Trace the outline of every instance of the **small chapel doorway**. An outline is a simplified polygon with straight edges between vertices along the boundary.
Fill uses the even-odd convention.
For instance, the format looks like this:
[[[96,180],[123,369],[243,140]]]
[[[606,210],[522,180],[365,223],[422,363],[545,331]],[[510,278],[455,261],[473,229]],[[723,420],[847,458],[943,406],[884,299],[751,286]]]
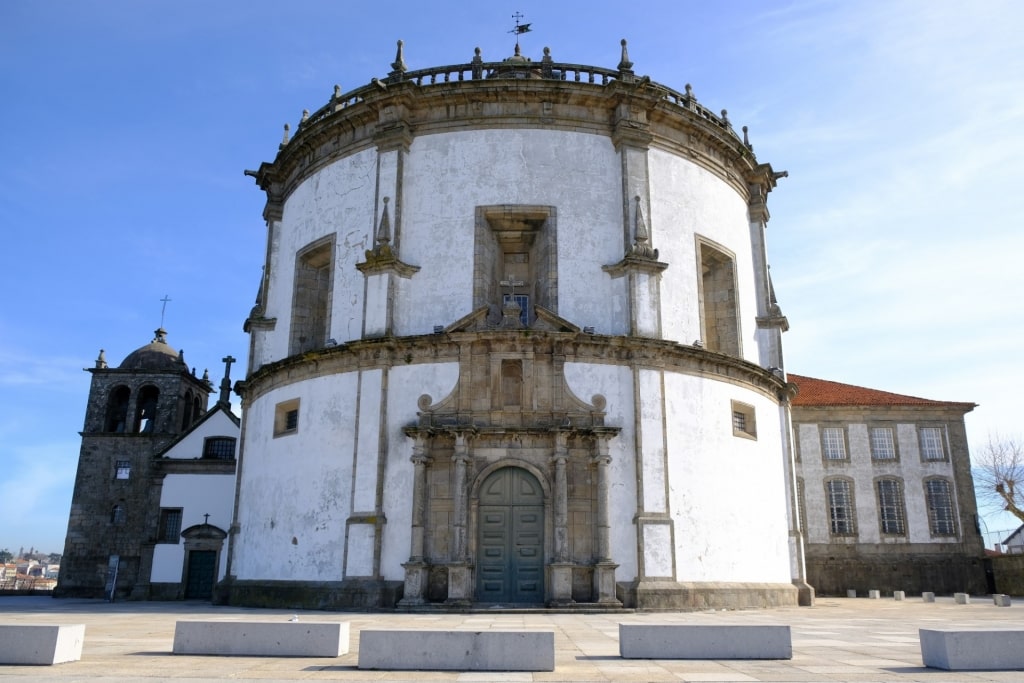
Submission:
[[[543,491],[537,479],[530,472],[518,467],[504,467],[490,474],[480,488],[478,515],[477,551],[477,601],[492,603],[543,603],[545,598],[544,581],[544,506]]]
[[[185,599],[211,599],[216,576],[216,568],[217,552],[210,550],[193,550],[188,553],[187,572],[187,580],[185,590]]]

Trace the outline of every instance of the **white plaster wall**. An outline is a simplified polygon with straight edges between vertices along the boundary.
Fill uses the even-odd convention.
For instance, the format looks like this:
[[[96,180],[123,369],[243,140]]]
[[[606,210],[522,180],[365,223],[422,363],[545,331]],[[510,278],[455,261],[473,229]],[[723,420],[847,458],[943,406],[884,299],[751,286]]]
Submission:
[[[247,409],[238,516],[240,530],[236,541],[233,571],[239,579],[341,580],[342,576],[345,524],[351,509],[356,420],[357,372],[321,377],[274,390],[254,401]],[[296,398],[300,399],[298,429],[294,434],[273,437],[275,404]]]
[[[219,436],[238,438],[240,429],[223,411],[218,410],[207,415],[206,419],[192,429],[189,433],[176,443],[165,453],[163,457],[178,459],[196,459],[202,457],[205,439],[210,437]]]
[[[598,332],[620,334],[627,331],[622,279],[613,281],[599,266],[618,262],[624,255],[619,158],[607,137],[564,131],[521,129],[504,129],[455,132],[420,136],[414,140],[404,167],[402,238],[400,256],[406,263],[422,267],[410,282],[402,282],[401,295],[396,302],[395,333],[401,335],[430,333],[435,325],[447,325],[472,311],[475,213],[476,206],[503,204],[551,205],[557,208],[559,314],[580,326],[594,326]]]
[[[411,460],[413,440],[402,431],[404,427],[417,421],[417,401],[422,394],[431,395],[433,404],[439,402],[451,393],[458,381],[458,363],[439,363],[427,365],[412,365],[392,368],[389,372],[389,390],[386,401],[388,450],[385,468],[383,502],[387,523],[384,527],[382,543],[381,571],[385,579],[402,580],[405,576],[401,564],[408,561],[410,556],[413,467]]]
[[[270,281],[265,309],[267,317],[277,318],[277,325],[264,342],[262,364],[287,357],[290,335],[292,293],[294,286],[295,254],[313,241],[336,232],[336,242],[330,336],[340,343],[361,337],[362,329],[364,276],[354,266],[365,259],[365,250],[373,246],[376,181],[376,151],[371,149],[348,156],[318,171],[296,188],[285,202],[282,220],[277,225],[277,238],[272,245]]]
[[[734,384],[666,371],[665,383],[671,516],[675,523],[676,575],[677,581],[790,582],[790,575],[785,477],[777,403],[755,392]],[[757,440],[732,435],[732,399],[755,407]]]
[[[670,264],[662,274],[661,292],[663,337],[688,344],[702,337],[699,307],[698,271],[695,236],[701,235],[723,246],[734,254],[736,259],[737,300],[740,316],[740,335],[743,357],[756,364],[760,358],[755,318],[757,314],[753,257],[746,201],[731,187],[715,175],[686,159],[654,148],[649,152],[651,210],[650,225],[652,246],[659,250],[659,260]]]
[[[567,362],[564,366],[564,376],[571,391],[579,398],[589,403],[595,394],[602,394],[607,400],[605,425],[622,427],[620,435],[609,442],[609,517],[612,558],[619,566],[616,572],[616,581],[629,581],[635,578],[638,570],[636,529],[633,519],[637,511],[635,440],[636,436],[632,373],[630,369],[622,366]]]
[[[806,542],[819,544],[830,543],[850,544],[861,543],[877,543],[896,544],[937,542],[945,539],[931,537],[923,479],[935,476],[950,480],[954,513],[958,530],[963,526],[959,518],[951,461],[921,461],[917,425],[912,423],[870,423],[828,424],[846,427],[849,448],[849,461],[825,461],[822,456],[819,424],[801,423],[795,426],[800,448],[798,475],[804,479],[805,514],[808,528],[805,533]],[[835,476],[850,477],[854,482],[857,536],[832,538],[824,479]],[[896,477],[903,482],[907,534],[904,538],[881,535],[875,481],[882,476]],[[869,426],[889,426],[893,428],[897,446],[897,459],[873,461],[870,455]]]
[[[164,478],[160,502],[160,508],[182,508],[182,530],[205,522],[204,514],[209,514],[208,523],[225,531],[230,529],[235,475],[189,474],[170,474]],[[183,581],[184,553],[184,539],[175,544],[160,543],[155,546],[151,581],[177,583]],[[225,577],[227,542],[221,552],[218,580]]]

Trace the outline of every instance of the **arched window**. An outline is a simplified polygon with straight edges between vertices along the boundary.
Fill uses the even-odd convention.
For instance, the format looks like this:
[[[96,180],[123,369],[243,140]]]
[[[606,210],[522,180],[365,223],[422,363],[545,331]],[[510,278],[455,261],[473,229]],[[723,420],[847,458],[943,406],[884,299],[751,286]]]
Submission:
[[[955,515],[953,506],[952,489],[950,482],[946,479],[938,478],[931,478],[924,481],[926,500],[931,536],[955,536],[957,533]]]
[[[904,499],[901,480],[894,478],[879,478],[875,484],[879,515],[880,530],[883,535],[895,535],[902,536],[906,534]]]
[[[155,431],[156,414],[157,410],[159,395],[159,389],[151,385],[143,387],[139,395],[137,406],[134,431],[138,433],[151,433]]]
[[[222,459],[231,460],[235,458],[235,453],[236,439],[232,437],[217,436],[208,438],[204,440],[203,459]]]
[[[111,391],[108,402],[105,427],[104,431],[108,432],[121,433],[125,432],[127,428],[127,417],[131,390],[126,386],[118,386]]]
[[[825,482],[831,534],[835,536],[849,536],[856,535],[856,520],[852,481],[848,479],[836,478]]]
[[[199,420],[202,416],[202,404],[199,396],[198,395],[193,398],[192,413],[192,418],[193,422]]]
[[[182,414],[181,431],[185,431],[190,426],[194,419],[193,414],[193,395],[190,390],[185,393],[182,405]]]

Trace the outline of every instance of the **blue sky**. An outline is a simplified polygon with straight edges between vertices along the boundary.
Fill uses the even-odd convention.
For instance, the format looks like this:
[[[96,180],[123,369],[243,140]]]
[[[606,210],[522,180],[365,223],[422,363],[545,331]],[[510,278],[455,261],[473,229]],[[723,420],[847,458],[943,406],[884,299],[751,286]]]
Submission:
[[[747,124],[758,159],[790,174],[770,196],[769,253],[777,296],[792,325],[784,340],[788,371],[929,398],[980,403],[967,420],[972,449],[979,450],[991,432],[1019,436],[1023,322],[1019,180],[1013,174],[1024,155],[1024,2],[927,0],[836,2],[520,2],[507,6],[444,0],[388,3],[155,0],[6,0],[0,4],[0,290],[0,503],[0,547],[62,552],[90,376],[85,372],[103,347],[112,365],[152,338],[166,294],[169,340],[200,373],[207,367],[219,383],[222,356],[248,353],[241,326],[254,300],[264,254],[263,196],[242,170],[274,158],[284,125],[325,104],[336,83],[345,91],[387,74],[400,37],[409,69],[468,62],[479,45],[487,61],[512,54],[512,12],[522,12],[535,30],[522,38],[524,54],[538,61],[548,45],[555,60],[615,68],[624,36],[637,73],[681,91],[688,82],[701,102],[715,111],[726,108],[736,129]],[[996,514],[985,519],[990,530],[1016,527],[1012,520]]]

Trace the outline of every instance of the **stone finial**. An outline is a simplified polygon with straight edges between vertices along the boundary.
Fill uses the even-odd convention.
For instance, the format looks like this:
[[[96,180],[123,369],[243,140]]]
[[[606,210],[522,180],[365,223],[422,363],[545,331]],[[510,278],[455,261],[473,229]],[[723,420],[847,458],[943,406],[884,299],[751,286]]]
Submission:
[[[290,126],[287,122],[284,125],[284,129],[283,138],[279,148],[285,147],[289,143],[290,135]]]
[[[742,128],[744,145],[751,151],[753,151],[753,148],[749,141],[748,128],[745,124]]]
[[[390,241],[390,222],[388,208],[389,197],[385,196],[383,199],[383,203],[382,216],[378,228],[376,239],[378,245],[387,245]]]
[[[336,100],[340,98],[342,93],[340,84],[335,84],[333,90],[333,94],[332,99]]]
[[[621,41],[621,58],[617,68],[622,72],[628,72],[632,70],[633,64],[629,59],[627,48],[627,40],[623,38]]]
[[[204,373],[202,379],[202,381],[206,384],[212,387],[212,383],[209,378],[209,373],[208,369],[204,369]]]
[[[404,73],[408,70],[404,58],[404,41],[398,39],[397,44],[397,48],[395,61],[391,65],[393,71],[388,75],[394,77],[398,81]]]
[[[159,343],[166,344],[167,331],[162,327],[161,327],[154,331],[155,336],[151,343]]]
[[[541,66],[542,76],[545,78],[551,78],[553,75],[552,71],[553,69],[553,60],[551,56],[551,52],[549,47],[543,47],[543,56],[541,62]]]
[[[99,354],[96,360],[95,365],[95,369],[108,369],[108,364],[106,358],[104,349],[100,349]]]
[[[543,49],[543,60],[546,61],[552,61],[551,55],[551,51],[549,47],[545,46]]]
[[[301,125],[305,124],[308,121],[310,114],[308,109],[304,109],[302,113],[300,124]]]
[[[692,85],[688,83],[685,86],[685,94],[688,99],[694,102],[697,101],[693,91]]]
[[[727,110],[722,108],[721,113],[721,118],[723,122],[726,126],[731,126],[731,124],[728,118]]]
[[[642,201],[640,195],[634,197],[635,205],[634,218],[635,224],[634,228],[635,234],[633,246],[627,256],[632,256],[655,261],[658,257],[658,250],[654,249],[648,244],[650,237],[649,231],[644,218],[642,207]]]
[[[643,215],[641,201],[641,197],[637,194],[634,198],[635,204],[635,238],[637,242],[643,243],[648,241],[649,235]]]

